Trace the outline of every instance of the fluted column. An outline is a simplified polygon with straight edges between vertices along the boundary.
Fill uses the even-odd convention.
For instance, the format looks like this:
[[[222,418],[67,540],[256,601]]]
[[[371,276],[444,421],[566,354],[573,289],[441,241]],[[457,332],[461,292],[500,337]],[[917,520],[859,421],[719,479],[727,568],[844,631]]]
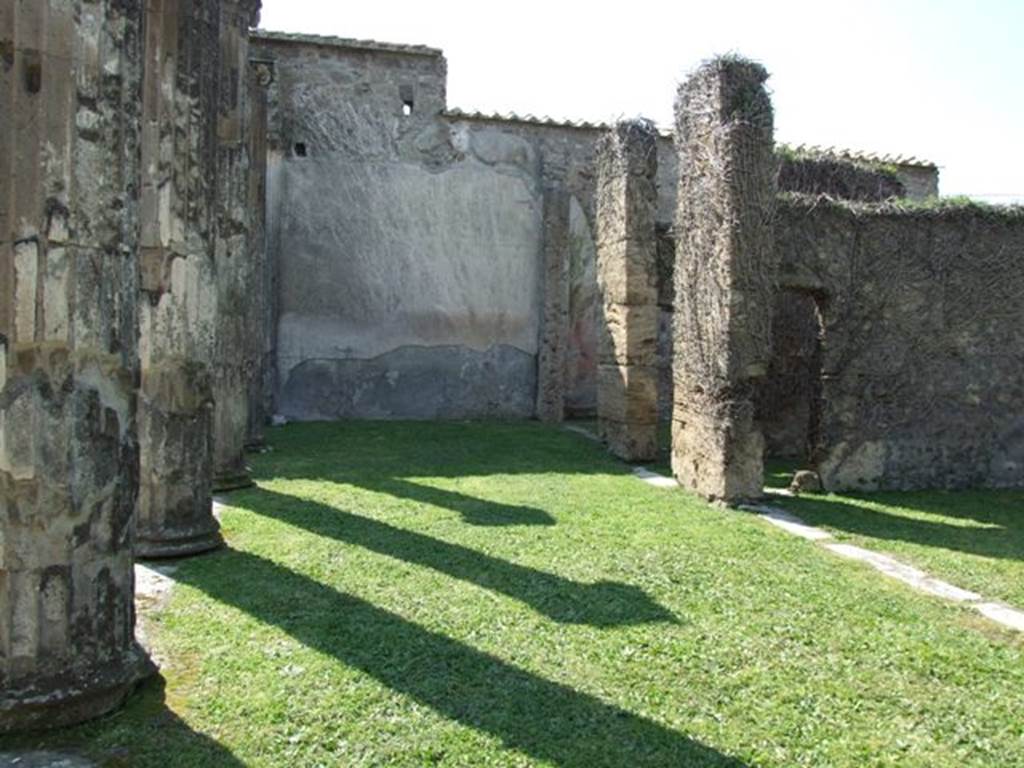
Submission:
[[[142,12],[136,4],[106,0],[0,0],[0,385],[0,732],[66,725],[104,714],[119,704],[151,666],[135,639],[132,514],[138,489],[138,456],[135,415],[138,375],[138,166]]]
[[[261,335],[261,324],[252,309],[262,307],[262,267],[255,237],[259,235],[260,206],[250,197],[252,173],[256,162],[253,153],[255,107],[249,69],[248,38],[259,4],[246,0],[224,0],[221,6],[219,108],[218,112],[217,225],[215,248],[218,316],[216,326],[215,362],[213,368],[213,485],[215,491],[226,491],[251,485],[245,462],[244,452],[249,430],[250,382],[257,376],[254,339]]]
[[[221,84],[221,3],[217,0],[147,0],[142,157],[142,290],[140,299],[142,386],[139,414],[141,482],[138,510],[138,553],[145,557],[178,556],[207,550],[221,544],[218,524],[212,513],[211,492],[213,458],[213,366],[217,342],[218,290],[216,269],[218,136]]]

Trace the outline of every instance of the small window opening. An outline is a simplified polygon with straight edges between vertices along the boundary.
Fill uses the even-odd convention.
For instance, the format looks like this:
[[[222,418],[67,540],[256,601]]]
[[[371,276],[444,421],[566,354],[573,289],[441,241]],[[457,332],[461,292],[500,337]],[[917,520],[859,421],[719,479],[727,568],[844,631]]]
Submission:
[[[399,94],[402,105],[402,112],[403,116],[412,116],[414,109],[414,88],[410,85],[401,85],[399,88]]]
[[[294,147],[295,155],[298,157],[307,157],[307,145],[303,142],[297,142]]]

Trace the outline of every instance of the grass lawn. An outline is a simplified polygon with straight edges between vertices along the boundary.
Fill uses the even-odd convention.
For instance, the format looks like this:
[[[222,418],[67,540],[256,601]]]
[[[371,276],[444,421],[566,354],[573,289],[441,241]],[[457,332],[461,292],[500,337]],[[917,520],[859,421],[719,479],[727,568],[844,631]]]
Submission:
[[[808,495],[793,499],[779,499],[775,504],[793,512],[809,523],[829,529],[838,539],[893,554],[959,586],[979,592],[987,598],[1004,600],[1024,609],[1024,491],[979,491],[957,492],[928,491],[896,493]]]
[[[109,766],[662,766],[1024,766],[1024,642],[964,608],[922,596],[741,512],[713,508],[682,492],[650,488],[591,440],[539,424],[342,423],[288,426],[271,432],[272,452],[253,458],[259,487],[235,494],[223,520],[228,549],[180,563],[172,602],[149,625],[166,665],[166,687],[152,682],[115,717],[57,734],[21,739],[17,745],[74,748]]]

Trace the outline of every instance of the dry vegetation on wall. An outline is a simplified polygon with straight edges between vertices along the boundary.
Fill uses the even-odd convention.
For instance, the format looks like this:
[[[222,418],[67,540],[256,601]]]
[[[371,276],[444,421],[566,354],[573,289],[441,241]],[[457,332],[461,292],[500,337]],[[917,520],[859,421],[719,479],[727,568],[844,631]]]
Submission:
[[[778,182],[779,188],[795,193],[814,194],[825,194],[844,199],[870,202],[904,197],[907,191],[894,170],[886,166],[855,161],[850,159],[807,155],[779,146],[777,153],[780,159]]]
[[[731,56],[706,62],[681,88],[676,104],[676,140],[680,158],[676,228],[675,310],[673,472],[683,485],[711,498],[729,499],[757,495],[761,492],[763,439],[754,419],[753,390],[767,369],[776,268],[772,238],[777,162],[774,153],[772,104],[763,84],[769,75],[761,65]]]
[[[823,299],[823,394],[818,462],[827,487],[837,489],[1020,486],[1024,464],[1024,388],[1020,384],[1020,363],[1024,348],[1024,276],[1019,267],[1024,248],[1024,208],[999,208],[960,200],[919,203],[892,201],[876,205],[789,194],[780,198],[777,232],[782,287],[816,291]]]

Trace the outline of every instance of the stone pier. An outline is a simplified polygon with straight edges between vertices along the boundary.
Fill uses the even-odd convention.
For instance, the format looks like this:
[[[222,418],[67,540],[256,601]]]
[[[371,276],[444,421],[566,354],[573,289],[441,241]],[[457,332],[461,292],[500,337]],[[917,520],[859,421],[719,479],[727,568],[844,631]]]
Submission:
[[[104,714],[118,705],[152,666],[135,640],[132,514],[138,487],[138,453],[135,418],[139,370],[137,308],[139,253],[137,244],[142,12],[138,4],[111,0],[1,0],[0,5],[0,343],[0,732],[67,725]]]
[[[657,350],[658,324],[655,215],[656,211],[657,133],[652,123],[640,120],[619,122],[599,143],[597,162],[597,273],[602,302],[602,322],[599,334],[598,389],[599,432],[612,453],[627,461],[649,460],[657,456],[658,390]]]
[[[542,270],[543,288],[543,304],[541,320],[541,340],[538,356],[538,387],[536,404],[537,418],[543,422],[556,423],[563,421],[565,413],[565,367],[568,344],[569,320],[569,251],[570,197],[562,182],[551,182],[544,188],[543,207],[543,266]]]
[[[767,74],[761,65],[726,56],[703,65],[680,88],[675,109],[677,150],[681,159],[679,169],[675,287],[674,408],[672,434],[672,468],[678,482],[708,498],[728,502],[762,495],[764,438],[754,418],[754,388],[766,372],[770,356],[772,312],[776,278],[773,225],[776,191],[772,108],[764,84]]]
[[[216,267],[218,225],[217,180],[222,89],[221,3],[216,0],[148,0],[143,107],[141,252],[142,258],[142,297],[140,305],[142,387],[139,411],[141,483],[138,507],[138,555],[145,557],[179,556],[220,546],[219,526],[212,513],[213,421],[214,360],[217,348],[219,286]]]

